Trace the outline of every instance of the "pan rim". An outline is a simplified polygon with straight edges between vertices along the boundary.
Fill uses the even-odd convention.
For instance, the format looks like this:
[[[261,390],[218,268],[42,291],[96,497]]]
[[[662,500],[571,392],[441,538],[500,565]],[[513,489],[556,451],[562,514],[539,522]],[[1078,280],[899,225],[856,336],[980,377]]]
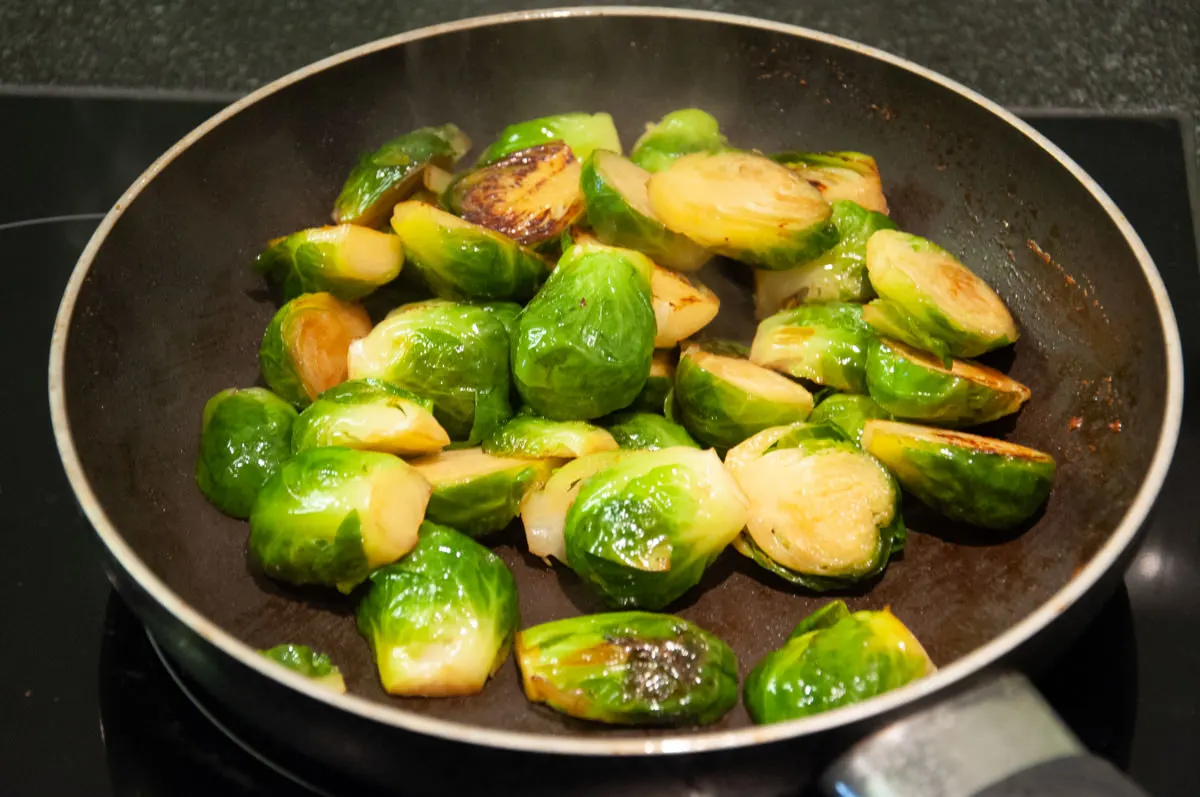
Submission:
[[[48,385],[53,430],[60,458],[78,503],[115,562],[165,611],[233,660],[306,696],[370,721],[442,739],[507,750],[570,755],[646,755],[699,753],[800,738],[870,719],[931,696],[998,661],[1037,634],[1085,595],[1135,540],[1160,491],[1172,460],[1181,424],[1183,396],[1183,357],[1175,315],[1159,272],[1136,231],[1100,186],[1064,152],[1005,108],[945,76],[888,52],[817,30],[735,14],[659,7],[580,6],[510,12],[469,18],[416,29],[363,44],[305,66],[266,84],[223,109],[176,142],[135,180],[98,225],[73,270],[57,312],[51,342]],[[609,16],[691,20],[758,29],[806,39],[858,53],[920,76],[992,113],[1041,147],[1083,185],[1116,225],[1136,257],[1153,295],[1164,338],[1167,376],[1164,417],[1152,461],[1135,498],[1108,540],[1073,579],[1017,624],[932,675],[865,702],[809,717],[771,725],[691,733],[667,732],[652,738],[621,738],[553,735],[491,728],[426,716],[357,696],[333,694],[297,674],[272,665],[249,646],[186,603],[140,559],[106,515],[86,478],[71,432],[64,387],[65,354],[70,323],[78,296],[99,248],[132,200],[174,159],[218,125],[262,99],[309,76],[371,53],[453,32],[539,20]]]

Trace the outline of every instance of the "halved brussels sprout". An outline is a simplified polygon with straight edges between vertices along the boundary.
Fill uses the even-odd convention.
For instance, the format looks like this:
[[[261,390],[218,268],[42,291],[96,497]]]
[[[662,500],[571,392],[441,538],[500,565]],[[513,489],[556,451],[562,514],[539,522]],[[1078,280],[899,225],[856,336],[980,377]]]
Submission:
[[[393,234],[351,224],[303,230],[273,241],[255,260],[254,269],[282,284],[284,298],[289,299],[303,294],[323,291],[347,301],[361,298],[395,279],[401,272],[404,260],[400,239]]]
[[[589,420],[628,406],[640,393],[649,373],[656,329],[655,315],[651,304],[650,277],[654,264],[638,252],[595,244],[576,244],[564,254],[544,286],[520,314],[512,346],[512,375],[522,399],[537,413],[553,420]]]
[[[447,451],[413,461],[412,465],[433,487],[425,517],[431,521],[452,526],[473,537],[481,537],[504,528],[519,514],[522,500],[529,491],[539,489],[547,480],[558,461],[550,459],[532,459],[501,457],[485,453],[480,447]]]
[[[483,451],[491,455],[539,459],[548,458],[571,459],[597,452],[616,449],[618,444],[609,432],[598,426],[582,421],[554,421],[543,418],[524,409],[483,442]]]
[[[511,416],[508,357],[509,349],[509,326],[518,307],[504,303],[476,304],[431,300],[398,307],[367,336],[350,346],[348,362],[350,378],[376,377],[389,381],[433,402],[434,415],[453,440],[476,445]]]
[[[422,524],[415,548],[404,559],[371,573],[370,588],[356,610],[358,631],[369,642],[384,690],[393,695],[437,697],[477,694],[507,657],[519,622],[516,581],[502,560],[486,548],[451,528],[427,522]]]
[[[862,440],[863,446],[893,472],[904,489],[938,512],[951,519],[990,529],[1007,529],[1026,521],[1044,504],[1049,494],[1056,467],[1054,459],[1046,453],[1004,441],[958,432],[887,421],[867,421]]]
[[[291,456],[290,443],[296,412],[292,406],[266,389],[254,387],[245,389],[232,388],[221,391],[206,402],[203,412],[202,427],[195,468],[195,479],[204,496],[223,513],[240,518],[248,517],[258,492],[266,482]]]
[[[451,168],[470,148],[471,143],[468,137],[452,123],[438,127],[421,128],[389,141],[376,151],[362,157],[351,172],[334,204],[333,219],[336,223],[350,223],[373,228],[385,220],[395,204],[408,196],[421,185],[423,174],[429,167]]]
[[[700,447],[683,426],[675,423],[658,414],[643,412],[622,412],[609,417],[606,422],[608,431],[622,449],[641,450],[655,450],[677,446]]]
[[[397,204],[391,223],[411,264],[418,269],[435,296],[448,299],[509,300],[525,301],[534,295],[551,270],[549,264],[539,256],[510,238],[483,226],[466,221],[426,203],[411,201]]]
[[[251,512],[250,553],[269,577],[290,583],[334,586],[346,594],[363,581],[371,570],[394,561],[410,551],[415,544],[431,488],[423,476],[399,458],[388,454],[334,447],[305,450],[283,466],[261,489]]]
[[[665,398],[674,385],[676,354],[674,350],[661,350],[654,350],[651,362],[650,372],[642,389],[627,409],[631,411],[663,413]]]
[[[476,166],[490,165],[514,152],[555,141],[562,141],[570,148],[576,158],[581,161],[585,159],[595,150],[601,149],[622,152],[620,140],[611,115],[607,113],[565,113],[530,120],[505,127],[499,136],[480,156]]]
[[[291,439],[292,450],[297,452],[311,448],[334,446],[377,451],[404,456],[436,453],[449,444],[451,439],[432,414],[432,402],[395,385],[378,379],[348,380],[322,393],[319,399],[302,412],[294,427]]]
[[[837,229],[830,223],[831,209],[817,190],[786,168],[758,155],[742,152],[724,152],[716,154],[692,154],[677,159],[669,168],[650,177],[647,188],[651,209],[665,226],[718,253],[768,270],[789,269],[808,261],[837,243]]]
[[[772,156],[773,160],[786,166],[816,187],[829,202],[840,200],[850,200],[869,210],[884,214],[888,214],[888,206],[882,188],[879,170],[874,158],[862,153],[845,151],[816,153],[787,152]]]
[[[744,687],[745,703],[754,723],[765,724],[800,718],[859,702],[899,687],[932,673],[936,669],[917,639],[889,610],[849,612],[843,601],[836,601],[821,608],[800,623],[783,647],[768,654],[748,676]]]
[[[340,301],[327,292],[300,296],[286,303],[274,315],[265,332],[259,351],[261,373],[271,390],[298,408],[303,408],[325,391],[345,380],[348,374],[347,355],[352,342],[371,333],[370,317],[361,306]]]
[[[989,286],[944,249],[923,238],[894,230],[880,230],[871,236],[867,245],[866,260],[870,281],[880,298],[870,303],[864,313],[864,320],[885,335],[941,356],[973,357],[1017,341],[1018,333],[1014,320],[1003,302]]]
[[[808,262],[786,271],[755,270],[755,315],[761,320],[785,308],[801,304],[832,302],[864,302],[876,296],[869,282],[865,263],[866,243],[873,233],[881,229],[894,229],[895,225],[885,214],[869,211],[851,201],[840,200],[832,203],[832,221],[839,234],[838,244]]]
[[[585,481],[567,513],[564,536],[567,565],[615,607],[656,609],[664,607],[699,583],[704,571],[743,528],[748,515],[745,498],[715,452],[675,446],[655,451],[630,451]]]
[[[719,301],[716,295],[700,282],[660,267],[655,267],[651,277],[652,304],[656,319],[656,334],[653,345],[658,349],[670,349],[701,330],[717,316],[719,309]]]
[[[763,431],[728,452],[725,463],[751,504],[745,532],[733,543],[736,549],[767,569],[792,582],[816,591],[843,588],[881,573],[893,552],[902,549],[907,534],[900,513],[900,492],[886,468],[831,426],[802,423]]]
[[[828,424],[834,426],[848,438],[857,442],[861,441],[864,424],[871,419],[891,419],[891,415],[867,395],[833,394],[818,403],[809,417],[808,422],[812,424]]]
[[[720,133],[718,120],[698,108],[676,110],[669,113],[656,123],[647,123],[645,133],[635,142],[631,155],[632,162],[651,173],[662,171],[678,158],[691,153],[716,153],[728,149],[726,137]]]
[[[582,188],[586,202],[587,222],[599,239],[609,244],[641,251],[662,266],[679,271],[695,271],[711,258],[711,253],[686,237],[667,229],[654,215],[649,203],[647,188],[650,173],[616,153],[599,149],[584,162],[582,172]]]
[[[346,690],[344,679],[338,667],[334,665],[328,655],[316,652],[308,645],[282,644],[259,652],[265,657],[311,680],[315,683],[336,693],[344,694]]]
[[[862,306],[846,303],[829,303],[819,305],[801,305],[781,312],[764,320],[759,324],[751,349],[750,360],[760,366],[841,390],[856,393],[867,393],[866,371],[869,347],[875,335],[864,322]]]
[[[621,725],[706,724],[716,721],[737,703],[738,671],[735,653],[718,637],[681,618],[670,615],[645,612],[620,612],[568,618],[524,629],[517,634],[515,652],[527,698],[577,718]]]
[[[885,410],[898,418],[920,420],[953,427],[969,426],[984,423],[1018,411],[1031,394],[1028,387],[998,371],[974,362],[953,359],[949,368],[935,357],[896,341],[878,340],[872,344],[867,364],[866,377],[871,397]]]
[[[560,140],[521,150],[457,179],[444,195],[449,208],[466,220],[499,232],[523,244],[532,246],[557,238],[584,213],[584,199],[580,184],[581,167],[570,148]]]
[[[776,373],[744,359],[714,354],[698,346],[690,346],[684,351],[677,369],[674,396],[682,425],[701,443],[724,449],[734,446],[763,429],[806,419],[813,408],[813,396],[802,386]]]
[[[552,557],[567,563],[563,533],[567,513],[576,498],[584,480],[626,456],[624,451],[607,451],[588,455],[569,461],[555,471],[541,488],[527,493],[521,503],[520,510],[529,552],[547,561]]]

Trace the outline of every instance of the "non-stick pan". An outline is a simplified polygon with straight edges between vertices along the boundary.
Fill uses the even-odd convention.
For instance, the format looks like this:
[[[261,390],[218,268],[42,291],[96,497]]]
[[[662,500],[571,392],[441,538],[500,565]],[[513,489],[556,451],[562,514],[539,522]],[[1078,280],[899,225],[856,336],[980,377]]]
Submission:
[[[1129,224],[1092,180],[1059,150],[1009,113],[958,84],[901,59],[817,32],[738,17],[673,10],[595,8],[536,12],[462,21],[381,40],[297,71],[233,104],[173,146],[125,193],[99,227],[70,280],[55,327],[49,377],[54,426],[66,473],[102,544],[104,567],[171,659],[240,722],[358,785],[404,793],[637,794],[792,793],[853,742],[826,777],[843,794],[972,795],[1008,777],[1115,783],[1115,774],[1086,758],[1021,679],[993,674],[1050,658],[1117,581],[1168,468],[1180,421],[1182,369],[1177,329],[1159,274]],[[351,599],[269,583],[247,566],[245,526],[207,506],[192,477],[202,403],[222,388],[258,383],[256,346],[276,304],[249,262],[273,236],[324,222],[342,180],[358,154],[411,127],[453,121],[482,143],[512,121],[568,110],[610,110],[630,143],[644,121],[688,105],[712,111],[732,141],[767,151],[789,148],[861,150],[877,157],[896,222],[961,254],[1008,301],[1024,333],[1013,350],[993,359],[1034,391],[1025,411],[989,432],[1052,452],[1061,466],[1045,513],[1015,533],[971,531],[909,508],[910,546],[879,583],[846,596],[852,608],[889,606],[925,644],[940,670],[929,678],[861,704],[799,721],[754,728],[741,708],[707,729],[612,730],[573,722],[525,702],[511,660],[479,696],[436,700],[390,699],[378,686],[366,645],[355,633]],[[824,597],[791,588],[730,551],[674,610],[730,641],[745,673]],[[516,528],[496,545],[518,579],[524,625],[602,608],[572,578],[526,555]],[[346,672],[350,694],[332,696],[262,660],[254,650],[289,640],[327,650]],[[718,264],[710,276],[724,300],[717,333],[744,337],[752,328],[748,287],[734,264]]]

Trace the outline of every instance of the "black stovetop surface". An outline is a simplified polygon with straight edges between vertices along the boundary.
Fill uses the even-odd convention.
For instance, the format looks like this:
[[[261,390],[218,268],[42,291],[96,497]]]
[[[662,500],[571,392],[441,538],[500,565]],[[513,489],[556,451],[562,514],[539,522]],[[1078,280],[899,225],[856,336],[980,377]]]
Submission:
[[[111,590],[98,565],[96,544],[61,471],[50,429],[45,385],[48,345],[56,306],[75,261],[102,213],[154,157],[220,106],[212,103],[161,98],[0,95],[0,358],[5,375],[0,393],[0,515],[5,521],[0,549],[0,795],[108,795],[150,797],[199,794],[235,797],[306,794],[224,736],[192,705],[163,668],[137,621]],[[1159,797],[1192,797],[1200,793],[1200,770],[1193,759],[1200,745],[1200,536],[1193,510],[1200,467],[1200,404],[1188,401],[1177,456],[1144,544],[1119,590],[1079,641],[1037,679],[1054,705],[1090,748],[1118,764]],[[1173,118],[1034,114],[1030,120],[1093,174],[1130,218],[1162,271],[1180,321],[1189,387],[1200,377],[1200,278],[1187,171],[1192,161],[1189,123]]]

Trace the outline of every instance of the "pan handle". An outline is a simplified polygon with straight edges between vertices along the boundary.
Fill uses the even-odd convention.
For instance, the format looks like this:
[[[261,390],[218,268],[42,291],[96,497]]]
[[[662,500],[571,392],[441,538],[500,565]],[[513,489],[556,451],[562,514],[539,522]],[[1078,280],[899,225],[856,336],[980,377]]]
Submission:
[[[987,680],[955,696],[902,719],[851,746],[826,771],[820,780],[824,792],[832,797],[1148,797],[1145,793],[1109,763],[1088,753],[1026,678],[1016,673],[1006,673]]]

